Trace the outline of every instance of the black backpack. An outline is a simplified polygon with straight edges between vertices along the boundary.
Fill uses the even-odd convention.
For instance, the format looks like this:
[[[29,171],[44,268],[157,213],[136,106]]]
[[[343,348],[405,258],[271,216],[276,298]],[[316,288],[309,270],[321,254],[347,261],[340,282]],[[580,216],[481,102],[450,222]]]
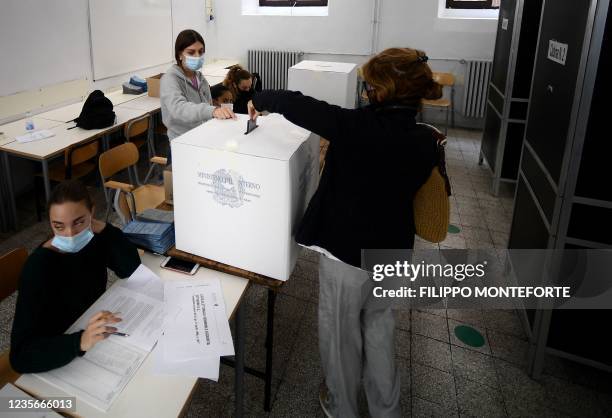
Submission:
[[[106,97],[105,97],[103,92],[99,90],[94,90],[88,97],[85,102],[79,117],[74,120],[77,126],[84,129],[99,129],[108,127],[113,125],[115,121],[115,113],[113,110],[113,103]]]

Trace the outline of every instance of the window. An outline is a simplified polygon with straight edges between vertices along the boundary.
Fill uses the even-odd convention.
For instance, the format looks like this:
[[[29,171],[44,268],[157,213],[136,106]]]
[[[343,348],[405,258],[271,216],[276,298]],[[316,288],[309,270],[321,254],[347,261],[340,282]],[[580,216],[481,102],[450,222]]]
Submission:
[[[288,7],[317,6],[328,6],[328,0],[259,0],[259,6],[264,7]]]
[[[499,9],[501,0],[446,0],[446,8],[449,9]]]

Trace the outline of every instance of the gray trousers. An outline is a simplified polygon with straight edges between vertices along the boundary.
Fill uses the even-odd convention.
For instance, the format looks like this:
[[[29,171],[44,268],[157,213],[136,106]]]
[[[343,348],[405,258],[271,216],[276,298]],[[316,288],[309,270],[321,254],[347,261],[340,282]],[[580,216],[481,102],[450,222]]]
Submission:
[[[383,417],[401,417],[400,392],[400,379],[395,360],[394,339],[395,322],[391,308],[363,309],[371,296],[375,282],[370,279],[367,272],[321,255],[319,266],[319,308],[318,312],[319,344],[322,367],[331,397],[331,412],[335,418],[358,417],[358,395],[362,377],[370,414],[374,418]]]

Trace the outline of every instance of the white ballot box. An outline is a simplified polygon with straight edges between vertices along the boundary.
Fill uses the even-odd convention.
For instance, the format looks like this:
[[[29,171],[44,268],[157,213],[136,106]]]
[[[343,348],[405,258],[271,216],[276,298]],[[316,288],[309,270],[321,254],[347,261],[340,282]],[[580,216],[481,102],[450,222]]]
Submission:
[[[356,104],[357,82],[357,65],[351,63],[316,61],[302,61],[288,69],[288,90],[299,91],[306,95],[346,108],[353,109]]]
[[[296,261],[299,249],[293,237],[318,183],[318,171],[319,137],[289,122],[282,115],[273,114],[257,118],[258,127],[246,136],[248,116],[237,114],[238,120],[212,120],[174,139],[171,144],[173,172],[173,190],[176,248],[200,256],[281,280],[288,280]]]

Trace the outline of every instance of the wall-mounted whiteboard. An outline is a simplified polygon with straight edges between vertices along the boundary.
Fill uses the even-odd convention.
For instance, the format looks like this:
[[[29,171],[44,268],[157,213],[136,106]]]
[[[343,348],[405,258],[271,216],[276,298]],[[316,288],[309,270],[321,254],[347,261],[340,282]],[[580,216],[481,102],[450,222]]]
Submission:
[[[172,5],[171,0],[89,0],[89,9],[93,70],[94,81],[128,73],[173,61]]]

